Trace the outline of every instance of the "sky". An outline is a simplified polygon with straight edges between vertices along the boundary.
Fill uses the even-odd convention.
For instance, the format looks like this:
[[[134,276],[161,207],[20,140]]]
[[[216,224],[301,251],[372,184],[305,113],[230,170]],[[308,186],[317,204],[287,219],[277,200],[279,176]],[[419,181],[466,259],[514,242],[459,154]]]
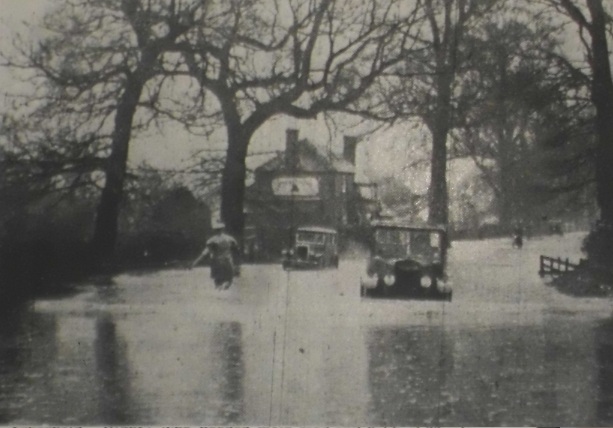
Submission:
[[[41,16],[41,12],[43,12],[53,3],[49,0],[0,0],[0,16],[8,18],[13,22],[27,20],[34,17]]]

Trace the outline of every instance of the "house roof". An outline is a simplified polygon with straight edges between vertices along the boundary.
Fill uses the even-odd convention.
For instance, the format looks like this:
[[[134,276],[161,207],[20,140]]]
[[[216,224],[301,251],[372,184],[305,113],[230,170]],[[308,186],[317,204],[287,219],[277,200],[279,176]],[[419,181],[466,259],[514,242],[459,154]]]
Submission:
[[[334,154],[327,156],[322,153],[316,146],[307,139],[299,140],[297,145],[298,151],[298,163],[296,167],[296,172],[327,172],[334,171],[344,173],[355,174],[355,168],[350,162]],[[273,158],[256,168],[256,171],[281,171],[286,170],[285,156],[285,152],[280,152]]]

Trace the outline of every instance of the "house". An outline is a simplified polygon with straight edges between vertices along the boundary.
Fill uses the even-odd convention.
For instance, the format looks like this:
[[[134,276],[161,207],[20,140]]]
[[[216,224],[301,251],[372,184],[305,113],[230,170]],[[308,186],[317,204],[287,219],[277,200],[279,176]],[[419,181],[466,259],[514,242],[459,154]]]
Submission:
[[[330,153],[323,153],[317,146],[307,139],[299,139],[298,130],[288,129],[286,133],[286,144],[285,151],[256,168],[254,172],[254,183],[246,189],[245,205],[249,213],[248,221],[255,229],[254,245],[260,250],[274,257],[291,239],[292,229],[302,225],[313,225],[333,227],[341,232],[362,224],[366,224],[371,214],[378,209],[376,185],[368,183],[355,183],[355,158],[358,141],[357,137],[344,136],[343,157]]]

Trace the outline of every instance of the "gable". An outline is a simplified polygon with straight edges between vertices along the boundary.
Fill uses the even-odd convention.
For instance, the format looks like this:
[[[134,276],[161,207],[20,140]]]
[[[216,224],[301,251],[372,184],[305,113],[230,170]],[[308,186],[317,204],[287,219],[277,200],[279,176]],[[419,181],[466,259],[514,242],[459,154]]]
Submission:
[[[319,149],[312,143],[308,140],[304,139],[299,141],[298,146],[298,164],[295,171],[302,172],[313,172],[311,173],[336,171],[336,172],[353,174],[355,169],[353,165],[345,160],[333,154],[329,157],[321,153]],[[280,152],[273,158],[256,168],[256,171],[287,171],[285,160],[285,152]]]

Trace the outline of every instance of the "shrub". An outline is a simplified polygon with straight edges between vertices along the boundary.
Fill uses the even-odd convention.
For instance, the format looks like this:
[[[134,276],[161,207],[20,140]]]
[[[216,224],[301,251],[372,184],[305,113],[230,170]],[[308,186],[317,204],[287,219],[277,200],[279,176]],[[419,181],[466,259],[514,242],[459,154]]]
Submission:
[[[66,289],[66,284],[81,279],[90,273],[92,269],[92,259],[87,243],[72,239],[55,239],[39,238],[19,241],[4,241],[0,251],[0,300],[7,302],[12,302],[36,295],[57,293]]]
[[[590,232],[583,241],[583,251],[587,254],[590,264],[600,267],[606,267],[610,269],[613,264],[613,224],[599,222]]]

